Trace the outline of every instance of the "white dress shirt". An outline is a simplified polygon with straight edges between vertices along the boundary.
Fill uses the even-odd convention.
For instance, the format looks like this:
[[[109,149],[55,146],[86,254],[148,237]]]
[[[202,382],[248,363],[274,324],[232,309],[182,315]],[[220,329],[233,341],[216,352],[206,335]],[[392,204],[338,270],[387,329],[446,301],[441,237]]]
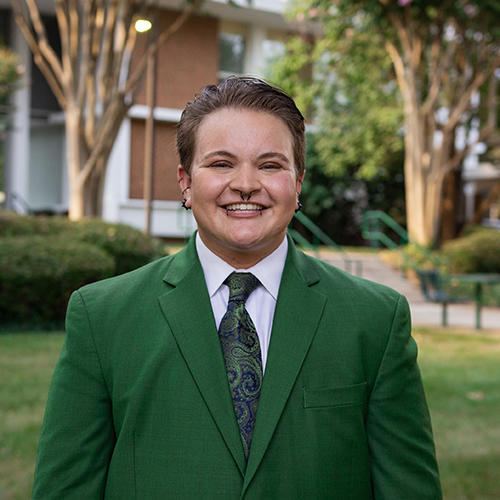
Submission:
[[[288,244],[286,236],[276,250],[253,266],[247,269],[236,269],[216,255],[205,245],[197,232],[196,237],[196,248],[205,277],[217,329],[227,309],[229,297],[229,287],[222,282],[234,271],[243,272],[250,272],[258,278],[261,284],[248,297],[245,306],[255,326],[259,339],[261,351],[263,372],[265,368],[275,309],[279,288],[287,254]]]

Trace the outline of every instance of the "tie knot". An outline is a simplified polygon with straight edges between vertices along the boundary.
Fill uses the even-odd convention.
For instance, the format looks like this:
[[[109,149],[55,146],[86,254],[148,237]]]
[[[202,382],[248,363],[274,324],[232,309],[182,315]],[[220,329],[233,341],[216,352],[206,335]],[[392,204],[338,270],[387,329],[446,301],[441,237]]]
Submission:
[[[228,276],[224,282],[230,289],[229,302],[241,302],[245,303],[248,297],[252,292],[261,283],[252,273],[234,272]]]

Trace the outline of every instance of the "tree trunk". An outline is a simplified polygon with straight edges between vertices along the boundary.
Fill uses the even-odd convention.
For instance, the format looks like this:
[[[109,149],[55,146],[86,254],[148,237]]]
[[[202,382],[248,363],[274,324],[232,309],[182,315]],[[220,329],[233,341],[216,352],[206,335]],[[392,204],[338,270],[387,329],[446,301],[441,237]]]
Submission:
[[[78,220],[82,218],[85,212],[84,185],[80,180],[80,176],[82,157],[82,149],[80,139],[80,134],[79,119],[77,111],[69,105],[65,112],[65,131],[66,153],[66,159],[68,167],[69,193],[69,211],[68,215],[71,220]]]
[[[460,202],[462,186],[461,177],[461,169],[457,169],[449,172],[446,176],[444,182],[442,209],[440,239],[440,245],[457,237],[461,224],[461,204]]]
[[[84,191],[85,208],[84,215],[88,217],[100,217],[102,214],[103,197],[105,174],[105,169],[100,167],[94,170],[90,176],[85,186]],[[102,163],[101,159],[100,163]]]
[[[405,91],[403,95],[406,131],[405,138],[405,162],[404,166],[407,221],[407,225],[410,241],[427,246],[432,243],[432,237],[429,233],[427,217],[428,217],[426,202],[428,187],[426,183],[426,170],[424,163],[426,158],[424,154],[423,125],[420,115],[415,79],[409,74],[405,74]]]

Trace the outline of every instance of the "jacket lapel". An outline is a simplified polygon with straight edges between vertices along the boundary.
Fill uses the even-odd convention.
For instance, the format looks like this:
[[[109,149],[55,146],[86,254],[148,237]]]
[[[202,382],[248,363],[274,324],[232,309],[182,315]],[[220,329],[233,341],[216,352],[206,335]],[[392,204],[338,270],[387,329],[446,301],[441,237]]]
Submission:
[[[254,476],[268,446],[292,388],[298,375],[320,320],[326,300],[325,296],[313,290],[309,287],[320,280],[314,269],[309,269],[306,261],[302,262],[303,256],[297,252],[292,242],[289,239],[289,251],[281,282],[274,318],[268,357],[259,404],[259,410],[253,435],[251,449],[243,486],[242,496]]]
[[[241,439],[234,411],[218,335],[202,269],[197,256],[193,237],[186,248],[175,256],[163,279],[172,288],[158,298],[166,320],[203,398],[218,428],[243,477],[246,465]]]

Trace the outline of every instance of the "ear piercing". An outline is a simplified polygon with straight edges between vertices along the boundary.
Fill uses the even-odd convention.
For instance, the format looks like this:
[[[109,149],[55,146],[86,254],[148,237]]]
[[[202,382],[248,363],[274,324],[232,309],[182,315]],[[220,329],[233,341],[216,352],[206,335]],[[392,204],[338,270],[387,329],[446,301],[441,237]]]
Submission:
[[[186,210],[190,210],[191,208],[192,207],[188,207],[186,204],[188,200],[184,197],[181,203],[181,206]],[[191,187],[189,186],[182,190],[181,194],[184,195],[184,193]]]
[[[295,209],[295,213],[299,212],[303,207],[303,206],[299,198],[298,192],[297,194],[297,208]]]

